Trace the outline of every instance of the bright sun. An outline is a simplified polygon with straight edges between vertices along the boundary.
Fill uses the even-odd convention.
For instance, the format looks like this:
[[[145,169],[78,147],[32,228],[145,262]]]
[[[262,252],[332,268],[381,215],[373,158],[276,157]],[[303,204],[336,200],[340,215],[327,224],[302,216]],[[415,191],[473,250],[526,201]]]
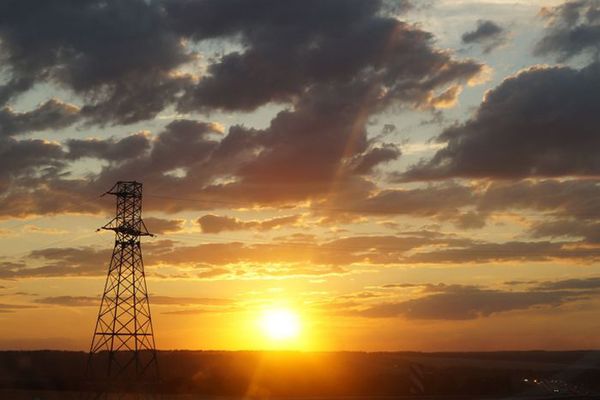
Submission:
[[[293,311],[286,309],[271,309],[263,312],[260,321],[260,326],[263,331],[270,339],[280,341],[293,339],[298,337],[301,328],[299,316]]]

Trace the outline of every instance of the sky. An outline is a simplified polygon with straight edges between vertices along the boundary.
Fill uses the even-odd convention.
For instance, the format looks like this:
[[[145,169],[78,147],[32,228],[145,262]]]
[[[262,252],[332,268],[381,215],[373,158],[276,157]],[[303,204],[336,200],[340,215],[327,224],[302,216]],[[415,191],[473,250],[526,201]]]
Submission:
[[[136,180],[144,183],[143,217],[154,237],[141,240],[157,345],[161,349],[360,351],[449,351],[600,348],[600,222],[599,156],[600,140],[600,2],[593,0],[553,1],[397,0],[107,0],[1,1],[0,7],[0,349],[89,349],[114,240],[111,232],[96,230],[114,217],[114,197],[100,196],[120,180]],[[273,322],[293,331],[281,339],[265,328],[265,315],[285,315]]]

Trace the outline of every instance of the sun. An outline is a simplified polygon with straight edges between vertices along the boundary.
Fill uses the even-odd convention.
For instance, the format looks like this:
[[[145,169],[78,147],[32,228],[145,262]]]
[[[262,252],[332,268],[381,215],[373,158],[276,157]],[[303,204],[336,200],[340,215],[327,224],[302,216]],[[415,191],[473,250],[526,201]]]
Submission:
[[[281,309],[270,309],[264,311],[260,318],[260,327],[265,335],[272,340],[279,341],[284,341],[294,339],[299,336],[301,329],[300,319],[297,313],[293,312],[292,310],[279,308]]]

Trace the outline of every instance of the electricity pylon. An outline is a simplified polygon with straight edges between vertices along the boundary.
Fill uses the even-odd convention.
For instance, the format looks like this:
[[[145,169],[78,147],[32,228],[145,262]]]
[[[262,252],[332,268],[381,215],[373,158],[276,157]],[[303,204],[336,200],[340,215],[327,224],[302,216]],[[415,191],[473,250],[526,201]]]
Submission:
[[[131,181],[125,182],[119,181],[105,194],[116,195],[116,217],[100,229],[115,231],[115,242],[90,350],[86,374],[88,382],[94,385],[94,398],[137,398],[141,393],[148,392],[143,397],[152,394],[158,381],[158,367],[148,293],[146,283],[140,240],[141,236],[152,236],[148,231],[141,217],[142,209],[142,183]]]

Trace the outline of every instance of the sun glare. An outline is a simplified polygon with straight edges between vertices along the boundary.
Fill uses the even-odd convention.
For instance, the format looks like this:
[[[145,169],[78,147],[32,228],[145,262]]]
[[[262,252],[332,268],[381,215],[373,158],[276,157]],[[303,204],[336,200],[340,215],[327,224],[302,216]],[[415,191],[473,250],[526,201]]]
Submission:
[[[261,328],[264,334],[270,339],[278,341],[290,340],[299,336],[301,328],[300,319],[297,313],[287,309],[271,309],[265,311],[262,315],[260,321]]]

